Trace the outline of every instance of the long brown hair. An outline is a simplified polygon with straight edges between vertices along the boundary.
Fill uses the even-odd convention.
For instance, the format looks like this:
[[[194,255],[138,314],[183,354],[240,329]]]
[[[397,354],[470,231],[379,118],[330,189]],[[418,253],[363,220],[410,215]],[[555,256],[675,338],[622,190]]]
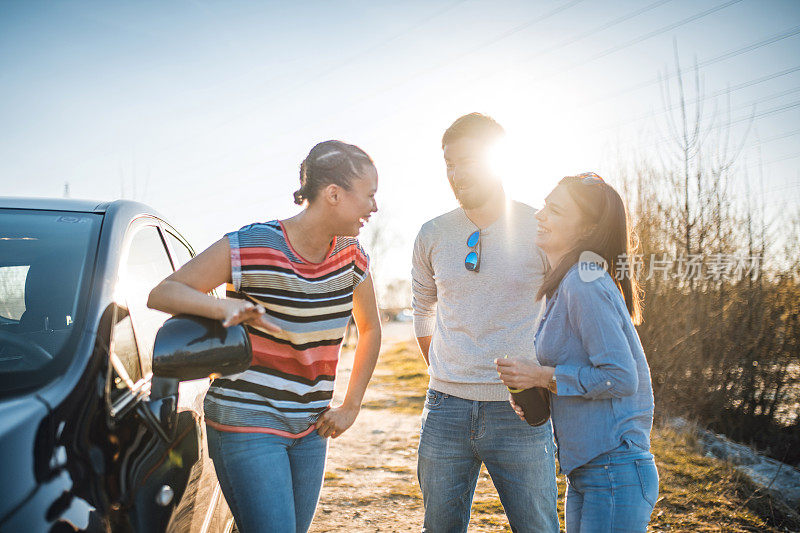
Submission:
[[[564,187],[578,206],[583,219],[591,229],[581,237],[567,254],[546,273],[543,283],[537,295],[537,300],[545,296],[551,298],[567,272],[578,261],[582,252],[591,251],[604,259],[610,274],[623,296],[629,313],[634,324],[640,324],[642,319],[642,291],[635,276],[634,260],[636,247],[624,203],[618,193],[598,176],[589,177],[580,175],[563,177],[557,185]],[[628,260],[628,265],[622,265],[621,260]]]

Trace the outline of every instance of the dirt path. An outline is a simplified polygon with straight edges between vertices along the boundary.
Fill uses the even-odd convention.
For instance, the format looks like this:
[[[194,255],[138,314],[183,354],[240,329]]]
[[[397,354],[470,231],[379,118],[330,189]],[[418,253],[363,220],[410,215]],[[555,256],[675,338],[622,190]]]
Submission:
[[[409,324],[391,324],[385,329],[381,357],[357,422],[341,437],[331,441],[324,485],[319,506],[311,528],[311,532],[419,532],[423,521],[422,500],[416,477],[416,461],[420,416],[427,380],[425,366],[421,363]],[[661,495],[648,531],[800,531],[795,525],[800,523],[792,519],[788,528],[770,526],[763,517],[773,517],[776,526],[781,520],[772,501],[742,482],[735,469],[714,459],[702,456],[694,438],[666,428],[654,430],[651,437],[661,480]],[[480,474],[473,503],[469,532],[487,532],[510,531],[496,492],[484,468]],[[345,349],[339,365],[335,398],[341,402],[352,366],[353,352]],[[563,528],[563,476],[559,476],[559,511]]]
[[[312,532],[346,531],[383,532],[399,532],[420,531],[424,512],[416,475],[416,452],[419,436],[419,414],[410,414],[387,408],[363,408],[353,427],[341,437],[330,442],[325,480],[318,509],[311,528]],[[481,474],[477,488],[470,531],[507,531],[505,518],[485,469]],[[364,403],[381,404],[403,393],[389,383],[371,383]],[[341,401],[352,366],[353,350],[344,350],[339,364],[335,401]],[[412,338],[410,326],[405,324],[392,324],[384,333],[384,350]]]

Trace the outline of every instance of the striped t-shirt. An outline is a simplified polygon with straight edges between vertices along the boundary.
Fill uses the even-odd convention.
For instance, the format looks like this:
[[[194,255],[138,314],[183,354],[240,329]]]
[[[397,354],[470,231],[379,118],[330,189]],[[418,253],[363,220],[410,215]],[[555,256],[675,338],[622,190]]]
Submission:
[[[231,248],[232,282],[227,288],[227,297],[245,299],[265,307],[267,319],[283,329],[278,333],[270,333],[247,325],[254,358],[246,371],[214,380],[205,398],[204,409],[207,423],[218,430],[237,432],[262,432],[297,438],[310,433],[317,418],[328,407],[333,394],[335,374],[344,332],[352,311],[354,288],[367,276],[369,259],[355,237],[336,237],[323,263],[309,263],[293,250],[280,220],[246,226],[238,231],[227,234]]]

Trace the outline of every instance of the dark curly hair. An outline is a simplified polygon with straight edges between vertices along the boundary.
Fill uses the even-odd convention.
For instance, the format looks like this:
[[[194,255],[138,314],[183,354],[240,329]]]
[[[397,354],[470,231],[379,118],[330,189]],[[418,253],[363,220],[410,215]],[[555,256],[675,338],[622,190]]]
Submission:
[[[328,140],[315,145],[300,165],[300,189],[294,192],[294,202],[300,206],[305,202],[312,202],[316,197],[319,191],[329,184],[336,184],[349,191],[351,179],[360,177],[367,166],[374,167],[374,163],[368,154],[359,147],[336,140]]]

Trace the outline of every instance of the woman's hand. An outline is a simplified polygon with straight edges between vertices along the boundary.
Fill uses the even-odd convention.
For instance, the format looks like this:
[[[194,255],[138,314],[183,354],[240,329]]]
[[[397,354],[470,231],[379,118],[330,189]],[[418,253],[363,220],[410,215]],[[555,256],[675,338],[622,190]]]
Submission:
[[[342,405],[341,406],[329,409],[321,414],[316,422],[315,427],[321,437],[328,437],[337,438],[353,424],[360,410],[359,406],[355,408]]]
[[[509,402],[515,412],[518,416],[523,422],[527,422],[525,418],[524,412],[522,408],[514,402],[513,396],[509,394]]]
[[[184,313],[202,316],[223,321],[223,326],[228,327],[244,323],[274,333],[281,331],[281,328],[266,319],[264,307],[245,300],[228,298],[220,300],[209,294],[214,288],[222,284],[231,282],[231,251],[228,238],[224,237],[185,264],[178,270],[162,281],[150,292],[147,306],[173,315]]]
[[[353,314],[359,333],[352,370],[348,382],[347,390],[342,404],[325,412],[319,417],[315,426],[322,437],[338,437],[353,424],[359,412],[366,388],[375,367],[380,348],[381,338],[380,321],[371,274],[368,273],[366,277],[354,290],[353,303]]]
[[[552,378],[554,370],[552,367],[543,367],[528,359],[522,358],[500,358],[494,360],[499,377],[507,387],[514,389],[527,389],[533,387],[548,387],[549,383]]]
[[[234,325],[243,323],[272,332],[278,332],[282,329],[265,318],[265,308],[260,305],[256,305],[248,301],[235,299],[222,299],[218,301],[222,307],[222,321],[224,327],[229,327]]]

